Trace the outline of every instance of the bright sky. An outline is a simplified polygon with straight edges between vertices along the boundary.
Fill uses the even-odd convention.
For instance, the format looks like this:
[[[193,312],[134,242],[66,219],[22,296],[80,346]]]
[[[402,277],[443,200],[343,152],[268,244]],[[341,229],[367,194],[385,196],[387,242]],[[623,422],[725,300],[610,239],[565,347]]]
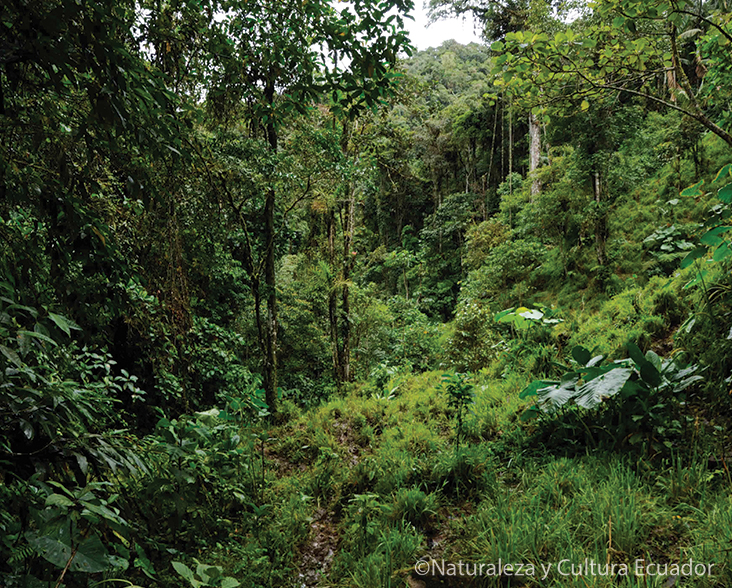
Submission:
[[[410,33],[410,37],[413,44],[418,50],[423,50],[429,47],[439,47],[445,40],[453,39],[462,44],[473,42],[482,43],[481,38],[476,32],[473,25],[473,18],[469,16],[447,20],[440,20],[428,26],[427,10],[423,6],[423,0],[415,0],[414,21],[405,18],[405,26]]]

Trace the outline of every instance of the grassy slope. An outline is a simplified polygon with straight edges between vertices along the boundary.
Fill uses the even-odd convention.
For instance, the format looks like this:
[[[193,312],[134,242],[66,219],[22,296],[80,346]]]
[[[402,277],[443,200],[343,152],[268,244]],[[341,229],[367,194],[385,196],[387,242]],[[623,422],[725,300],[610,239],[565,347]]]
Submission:
[[[721,466],[709,469],[708,455],[662,460],[636,460],[616,454],[589,454],[568,458],[552,454],[531,441],[531,429],[517,426],[519,379],[496,381],[477,375],[475,409],[468,419],[469,443],[458,450],[454,447],[454,423],[444,395],[438,389],[441,373],[429,373],[401,376],[393,399],[364,398],[356,391],[271,430],[265,453],[267,488],[261,500],[270,507],[258,526],[213,556],[224,562],[238,562],[230,571],[238,577],[249,573],[248,586],[265,585],[265,564],[258,571],[254,553],[280,532],[291,538],[291,550],[276,572],[282,585],[315,586],[626,586],[663,586],[668,578],[635,577],[633,567],[637,559],[656,562],[696,561],[714,565],[714,577],[699,576],[683,579],[688,586],[732,586],[732,502],[729,476]],[[412,569],[418,557],[448,562],[533,564],[536,577],[512,578],[451,576],[418,578]],[[581,576],[562,576],[555,567],[564,558],[578,565],[587,559],[599,563],[630,564],[630,575],[611,579],[585,570]],[[544,580],[541,564],[555,564]]]
[[[208,561],[221,563],[246,586],[410,586],[414,587],[459,586],[732,586],[732,483],[720,442],[710,433],[720,415],[709,415],[701,397],[688,406],[684,435],[664,457],[644,455],[625,444],[619,452],[593,452],[560,427],[566,439],[521,423],[518,417],[525,403],[517,395],[533,374],[540,376],[553,360],[565,358],[577,343],[615,357],[630,339],[663,355],[674,354],[674,333],[698,302],[683,289],[692,269],[670,277],[645,278],[651,258],[642,242],[652,229],[700,219],[709,202],[697,200],[668,205],[675,193],[663,173],[613,205],[610,224],[621,259],[608,297],[563,286],[537,294],[537,299],[562,308],[564,322],[553,329],[551,340],[543,346],[546,357],[533,352],[521,357],[501,356],[475,376],[475,405],[467,421],[468,443],[457,451],[454,444],[454,418],[440,389],[441,373],[397,374],[380,393],[359,384],[347,394],[303,415],[291,405],[288,424],[267,430],[263,461],[265,481],[258,506],[249,508],[232,540],[207,554]],[[418,577],[413,566],[419,558],[440,563],[532,563],[534,576],[473,578],[451,575]],[[689,560],[713,566],[713,575],[669,576],[636,576],[635,563],[683,563]],[[608,564],[629,565],[628,575],[600,575]],[[573,575],[571,566],[587,562],[602,566]],[[558,573],[559,561],[570,560],[562,569],[571,575]],[[552,565],[546,577],[542,566]]]

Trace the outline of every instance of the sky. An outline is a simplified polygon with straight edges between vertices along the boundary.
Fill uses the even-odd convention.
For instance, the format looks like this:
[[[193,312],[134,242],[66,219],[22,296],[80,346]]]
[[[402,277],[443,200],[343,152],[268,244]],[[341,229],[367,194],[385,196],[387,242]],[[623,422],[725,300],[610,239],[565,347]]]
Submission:
[[[448,20],[441,20],[428,26],[427,10],[423,6],[423,0],[415,0],[414,21],[405,18],[405,26],[410,33],[410,37],[413,44],[418,50],[423,50],[429,47],[439,47],[445,40],[453,39],[462,44],[473,42],[482,43],[481,39],[474,29],[473,24],[473,18],[469,16],[465,18],[455,18]]]

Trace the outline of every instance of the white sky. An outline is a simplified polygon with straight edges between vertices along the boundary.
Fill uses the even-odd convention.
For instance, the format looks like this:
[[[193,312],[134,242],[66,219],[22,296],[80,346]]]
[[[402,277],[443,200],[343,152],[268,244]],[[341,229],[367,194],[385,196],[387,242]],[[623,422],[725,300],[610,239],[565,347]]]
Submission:
[[[423,0],[415,0],[414,21],[405,18],[405,26],[409,32],[412,43],[418,50],[423,50],[429,47],[439,47],[445,40],[453,39],[462,44],[473,42],[482,43],[481,38],[476,32],[473,25],[473,18],[469,16],[447,20],[440,20],[428,26],[427,10],[423,6]]]

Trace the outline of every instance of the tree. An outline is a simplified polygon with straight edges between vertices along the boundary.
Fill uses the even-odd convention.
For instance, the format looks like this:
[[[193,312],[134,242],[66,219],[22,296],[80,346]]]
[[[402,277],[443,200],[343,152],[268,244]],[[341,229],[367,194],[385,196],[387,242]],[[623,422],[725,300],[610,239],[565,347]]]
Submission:
[[[604,0],[594,4],[594,10],[557,33],[519,31],[508,33],[504,40],[492,43],[492,49],[500,54],[496,61],[497,86],[510,88],[540,115],[548,105],[573,103],[586,111],[592,98],[604,94],[621,92],[641,97],[687,115],[732,146],[732,135],[713,118],[723,119],[716,104],[717,97],[709,93],[702,81],[705,77],[715,78],[726,77],[732,63],[729,51],[724,49],[732,40],[729,14],[719,10],[705,14],[703,6],[695,8],[682,0],[648,2],[637,0],[626,0],[620,3]],[[698,59],[684,61],[687,44]],[[682,34],[682,29],[690,20],[697,27]],[[691,40],[696,35],[695,46]]]
[[[234,0],[220,3],[227,15],[216,27],[222,37],[231,41],[223,46],[224,56],[212,64],[208,99],[213,110],[226,115],[218,117],[226,124],[231,120],[231,112],[242,108],[251,136],[264,140],[272,156],[276,158],[280,129],[291,116],[304,113],[317,101],[330,96],[332,110],[351,119],[362,109],[374,107],[389,94],[396,76],[392,69],[401,50],[411,51],[401,14],[412,8],[412,0],[391,0],[379,3],[368,0],[359,0],[337,12],[327,1],[302,2],[295,0],[286,2]],[[272,412],[276,410],[277,386],[277,348],[278,328],[275,266],[276,212],[278,206],[275,185],[276,165],[271,168],[261,218],[264,228],[260,261],[256,262],[251,237],[244,240],[243,262],[249,276],[254,297],[259,340],[264,362],[264,381],[266,400]],[[253,228],[242,223],[242,229],[248,234]],[[262,308],[263,300],[266,305],[266,317]],[[387,15],[394,8],[397,14]]]

